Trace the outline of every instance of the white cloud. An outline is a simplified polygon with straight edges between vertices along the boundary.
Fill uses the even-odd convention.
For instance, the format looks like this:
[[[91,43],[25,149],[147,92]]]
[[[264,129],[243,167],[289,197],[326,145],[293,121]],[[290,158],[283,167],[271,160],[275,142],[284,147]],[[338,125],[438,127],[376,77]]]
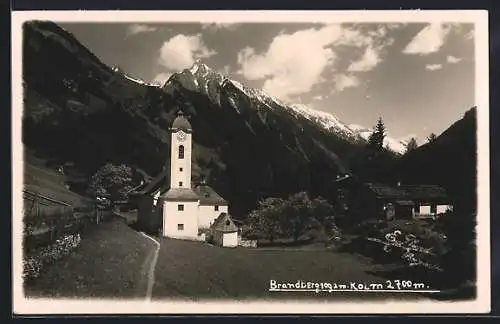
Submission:
[[[433,71],[438,70],[442,68],[442,64],[428,64],[424,67],[428,70]]]
[[[322,95],[317,95],[315,96],[311,99],[316,100],[320,101],[318,100],[322,100],[326,97]]]
[[[381,60],[380,55],[376,48],[372,47],[367,47],[361,59],[352,63],[351,64],[348,68],[348,71],[355,72],[364,72],[372,70]]]
[[[403,51],[404,54],[410,54],[427,55],[433,53],[438,52],[443,45],[446,37],[449,33],[452,27],[451,25],[447,25],[439,23],[432,23],[423,28],[407,45]]]
[[[263,90],[284,99],[310,91],[327,65],[331,64],[335,58],[333,50],[327,47],[342,35],[340,26],[329,26],[319,30],[313,29],[302,30],[291,34],[281,34],[275,37],[269,46],[266,53],[257,54],[253,48],[246,48],[238,53],[238,62],[241,66],[241,73],[250,80],[266,79],[263,86]]]
[[[224,29],[229,30],[233,30],[237,28],[238,24],[234,23],[221,23],[215,22],[213,23],[202,23],[201,26],[202,30],[216,31],[219,30]]]
[[[347,70],[351,72],[367,72],[373,70],[382,60],[383,53],[386,47],[390,46],[394,43],[394,39],[391,37],[387,37],[387,35],[390,31],[404,27],[406,24],[384,24],[386,25],[381,25],[375,30],[371,30],[367,33],[370,37],[366,38],[365,50],[361,58],[358,60],[351,63]]]
[[[392,39],[387,37],[387,28],[383,26],[376,30],[369,32],[336,24],[334,25],[327,25],[320,28],[311,28],[297,31],[291,34],[281,33],[272,40],[266,51],[259,53],[253,48],[248,47],[241,50],[238,54],[237,60],[240,67],[239,73],[249,80],[264,80],[263,90],[284,100],[293,98],[301,94],[309,92],[313,86],[324,81],[322,74],[328,66],[333,69],[337,57],[334,50],[338,46],[347,46],[365,49],[365,53],[359,62],[354,62],[350,71],[367,71],[371,69],[381,61],[380,55],[384,47],[392,44]],[[359,80],[352,75],[343,75],[335,78],[336,90],[340,91],[345,88],[359,85]]]
[[[155,27],[150,26],[142,24],[134,24],[127,27],[127,36],[130,36],[135,35],[141,33],[153,32],[157,30],[157,28]]]
[[[208,48],[204,43],[200,34],[190,36],[179,34],[166,41],[161,47],[160,52],[159,63],[171,71],[178,71],[192,66],[196,59],[209,57],[216,54],[216,52]]]
[[[152,83],[160,85],[163,85],[168,79],[171,75],[171,73],[167,72],[162,72],[158,74],[157,74],[154,79]]]
[[[461,58],[460,58],[449,55],[448,57],[447,55],[447,60],[446,58],[447,63],[457,63],[461,61],[463,59]]]
[[[358,77],[355,76],[351,74],[352,75],[346,74],[337,74],[334,78],[334,82],[335,88],[334,88],[336,92],[340,92],[348,88],[356,87],[360,85],[362,83],[361,82]]]
[[[225,65],[222,70],[222,72],[221,70],[222,74],[227,75],[230,73],[230,69],[231,70],[229,65]]]
[[[408,23],[389,23],[385,25],[389,30],[392,30],[399,29],[408,25]]]
[[[468,33],[466,33],[464,37],[468,40],[470,40],[474,38],[474,30],[469,31]]]

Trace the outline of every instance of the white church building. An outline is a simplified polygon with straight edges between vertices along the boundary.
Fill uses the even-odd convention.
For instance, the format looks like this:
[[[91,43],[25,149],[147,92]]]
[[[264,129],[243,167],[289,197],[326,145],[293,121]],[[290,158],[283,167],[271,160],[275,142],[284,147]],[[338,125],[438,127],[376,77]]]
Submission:
[[[228,203],[204,181],[196,185],[192,184],[192,138],[193,130],[187,118],[180,111],[171,126],[171,145],[170,168],[163,171],[140,191],[135,194],[140,197],[138,201],[138,223],[147,224],[151,227],[159,226],[164,237],[193,240],[204,240],[207,231],[211,237],[217,237],[217,243],[223,246],[238,246],[238,230],[228,213]],[[225,224],[221,224],[223,219]]]

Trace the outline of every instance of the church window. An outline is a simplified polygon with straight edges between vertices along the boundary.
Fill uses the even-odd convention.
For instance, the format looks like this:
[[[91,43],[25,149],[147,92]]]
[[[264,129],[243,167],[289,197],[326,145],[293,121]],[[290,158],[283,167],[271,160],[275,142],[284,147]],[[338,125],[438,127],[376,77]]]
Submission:
[[[179,148],[178,158],[180,159],[184,159],[184,146],[182,145],[180,145]]]
[[[228,219],[226,222],[226,226],[229,226],[230,225],[230,221]]]
[[[219,210],[219,206],[217,205],[215,205],[214,208],[215,211],[218,211]]]
[[[182,187],[183,186],[183,182],[181,180],[179,183],[179,187]]]
[[[179,204],[178,207],[178,211],[183,211],[184,209],[184,205],[183,204]]]
[[[183,170],[182,166],[180,169],[179,167],[179,171],[182,172]]]
[[[178,229],[179,231],[183,231],[184,229],[184,224],[178,224]]]

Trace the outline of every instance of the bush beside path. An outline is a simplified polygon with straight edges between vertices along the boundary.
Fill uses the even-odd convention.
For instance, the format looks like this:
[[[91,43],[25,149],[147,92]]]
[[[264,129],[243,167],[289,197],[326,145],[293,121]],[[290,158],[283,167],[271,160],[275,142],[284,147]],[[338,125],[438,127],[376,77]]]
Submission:
[[[81,236],[81,244],[68,256],[47,267],[41,275],[34,281],[25,285],[25,293],[27,297],[60,298],[84,297],[101,298],[141,298],[146,298],[149,266],[152,254],[155,250],[155,244],[129,227],[122,218],[117,218],[101,224]]]

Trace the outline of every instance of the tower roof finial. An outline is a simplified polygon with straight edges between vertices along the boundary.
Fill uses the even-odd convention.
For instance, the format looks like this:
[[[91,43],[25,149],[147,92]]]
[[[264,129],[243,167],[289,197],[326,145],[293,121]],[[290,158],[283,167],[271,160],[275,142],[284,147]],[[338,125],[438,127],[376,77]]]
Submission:
[[[181,109],[178,109],[177,113],[175,114],[177,115],[173,122],[171,129],[172,130],[176,131],[177,130],[182,130],[190,132],[192,131],[191,125]]]

